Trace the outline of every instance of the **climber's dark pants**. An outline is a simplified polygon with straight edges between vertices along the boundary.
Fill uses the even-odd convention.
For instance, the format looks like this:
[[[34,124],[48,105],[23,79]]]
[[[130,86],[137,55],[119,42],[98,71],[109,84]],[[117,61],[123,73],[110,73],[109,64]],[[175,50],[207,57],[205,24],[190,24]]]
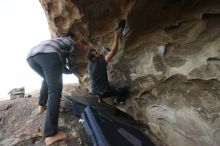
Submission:
[[[117,89],[111,86],[110,85],[107,91],[103,93],[98,93],[94,92],[92,93],[98,96],[98,97],[103,98],[114,96],[116,98],[117,102],[124,101],[125,101],[128,96],[128,92],[127,88],[121,88]]]
[[[47,104],[46,114],[45,121],[44,136],[47,137],[55,135],[57,132],[58,121],[59,115],[59,111],[61,98],[61,94],[63,85],[62,80],[62,63],[60,58],[58,54],[56,53],[46,53],[42,54],[38,54],[34,56],[29,58],[27,61],[31,68],[39,74],[43,79],[41,87],[40,94],[39,105],[44,106]]]

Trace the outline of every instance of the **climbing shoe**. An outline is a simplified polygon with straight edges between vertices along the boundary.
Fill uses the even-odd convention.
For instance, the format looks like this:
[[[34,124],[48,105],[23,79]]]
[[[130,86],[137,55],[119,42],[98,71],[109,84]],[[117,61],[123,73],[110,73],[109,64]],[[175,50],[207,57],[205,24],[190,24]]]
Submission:
[[[127,20],[123,19],[118,23],[118,27],[114,30],[116,31],[121,28],[122,28],[122,31],[125,27],[126,25],[126,21]]]

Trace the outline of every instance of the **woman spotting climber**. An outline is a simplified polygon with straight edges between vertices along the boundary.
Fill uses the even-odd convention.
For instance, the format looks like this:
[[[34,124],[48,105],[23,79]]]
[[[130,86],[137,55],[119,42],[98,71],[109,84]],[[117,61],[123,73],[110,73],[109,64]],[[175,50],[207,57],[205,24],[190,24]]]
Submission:
[[[50,145],[60,140],[67,138],[67,134],[57,131],[58,126],[59,110],[60,106],[61,96],[63,86],[62,77],[62,73],[73,73],[77,75],[76,71],[70,67],[68,63],[69,59],[74,52],[75,49],[77,49],[77,45],[74,42],[72,33],[68,33],[63,35],[59,37],[44,41],[39,44],[31,49],[27,57],[27,61],[31,68],[43,78],[43,79],[40,91],[39,106],[38,113],[40,114],[46,110],[46,113],[44,127],[44,133],[45,141],[46,145]]]

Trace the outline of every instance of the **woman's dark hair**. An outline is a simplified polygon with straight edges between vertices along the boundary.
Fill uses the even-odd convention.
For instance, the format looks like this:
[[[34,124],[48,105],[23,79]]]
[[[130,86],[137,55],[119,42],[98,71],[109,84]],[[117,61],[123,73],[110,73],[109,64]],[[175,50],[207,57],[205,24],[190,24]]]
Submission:
[[[92,61],[93,61],[93,56],[94,58],[93,53],[95,51],[97,50],[93,49],[89,49],[86,54],[86,56],[87,60]]]

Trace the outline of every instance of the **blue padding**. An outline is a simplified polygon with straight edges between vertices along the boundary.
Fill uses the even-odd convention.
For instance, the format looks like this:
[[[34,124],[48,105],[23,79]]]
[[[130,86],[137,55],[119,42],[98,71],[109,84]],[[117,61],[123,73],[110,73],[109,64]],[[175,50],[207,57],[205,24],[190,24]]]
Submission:
[[[94,116],[91,108],[89,107],[91,106],[87,106],[82,114],[82,119],[84,119],[84,123],[83,125],[86,129],[87,127],[86,131],[90,134],[94,134],[91,136],[93,143],[94,141],[94,145],[101,146],[109,146],[109,145],[103,133]],[[91,129],[88,129],[89,127]]]

